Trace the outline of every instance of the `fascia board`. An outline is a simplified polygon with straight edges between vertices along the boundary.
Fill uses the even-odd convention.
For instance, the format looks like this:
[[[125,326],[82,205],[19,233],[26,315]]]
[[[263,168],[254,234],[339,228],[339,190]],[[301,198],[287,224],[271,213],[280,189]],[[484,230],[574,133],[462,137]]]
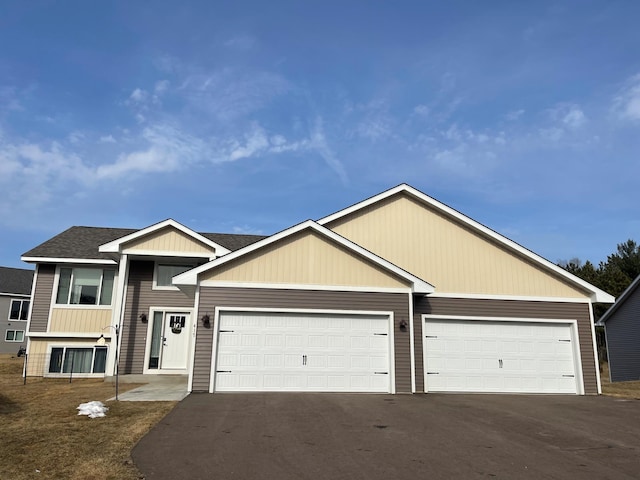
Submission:
[[[360,255],[377,264],[381,267],[410,282],[414,293],[428,294],[435,291],[434,286],[413,275],[334,232],[322,226],[311,220],[307,220],[286,230],[280,232],[255,243],[179,275],[173,278],[173,283],[177,285],[195,285],[199,274],[203,272],[221,265],[268,245],[306,229],[312,229],[323,236],[327,237]]]
[[[171,226],[190,236],[196,240],[209,246],[214,249],[217,255],[223,255],[227,254],[231,251],[172,219],[168,219],[152,225],[115,240],[102,245],[98,248],[100,252],[111,253],[119,253],[123,244],[162,229],[168,226]]]
[[[400,192],[404,192],[442,212],[474,230],[516,252],[522,256],[591,293],[591,300],[595,302],[608,303],[613,303],[616,299],[609,294],[574,275],[537,254],[456,210],[444,204],[416,189],[406,184],[402,184],[335,213],[318,220],[319,225],[326,225],[326,224],[390,197]]]
[[[62,263],[83,264],[92,264],[113,265],[118,263],[112,260],[104,259],[69,258],[45,257],[26,257],[22,256],[21,260],[27,263],[57,263],[64,264]]]

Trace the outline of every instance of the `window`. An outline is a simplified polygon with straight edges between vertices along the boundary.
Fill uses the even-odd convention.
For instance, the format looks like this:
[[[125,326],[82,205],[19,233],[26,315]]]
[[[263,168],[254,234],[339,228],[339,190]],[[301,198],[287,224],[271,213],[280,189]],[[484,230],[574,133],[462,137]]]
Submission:
[[[191,269],[194,265],[159,264],[156,264],[156,270],[155,287],[173,287],[172,282],[172,277]]]
[[[115,273],[114,269],[82,268],[60,268],[58,288],[56,300],[56,304],[104,305],[111,305]]]
[[[27,320],[28,313],[29,309],[29,304],[30,304],[29,300],[11,300],[11,304],[9,316],[9,320]]]
[[[7,330],[5,336],[5,341],[10,342],[23,342],[24,340],[24,331],[22,330]]]
[[[60,347],[56,347],[51,349],[51,354],[49,368],[49,373],[105,373],[106,360],[107,354],[107,347],[88,347],[84,348]]]

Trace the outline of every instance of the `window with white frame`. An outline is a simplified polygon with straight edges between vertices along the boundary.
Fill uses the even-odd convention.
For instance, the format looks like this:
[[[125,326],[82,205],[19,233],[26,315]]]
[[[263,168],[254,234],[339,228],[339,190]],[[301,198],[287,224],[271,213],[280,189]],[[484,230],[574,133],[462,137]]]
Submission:
[[[172,279],[173,277],[193,268],[195,267],[192,265],[166,264],[156,263],[155,277],[154,286],[162,288],[175,288],[172,284]]]
[[[7,330],[5,334],[5,341],[10,342],[23,342],[24,340],[24,330]]]
[[[9,320],[26,321],[28,316],[30,300],[22,300],[12,299],[11,302],[9,316]]]
[[[107,347],[96,346],[94,347],[52,347],[49,365],[49,373],[70,373],[93,374],[105,373],[107,354]]]
[[[56,304],[104,305],[111,305],[114,284],[115,270],[113,269],[91,268],[87,267],[79,268],[72,268],[64,267],[60,268]]]

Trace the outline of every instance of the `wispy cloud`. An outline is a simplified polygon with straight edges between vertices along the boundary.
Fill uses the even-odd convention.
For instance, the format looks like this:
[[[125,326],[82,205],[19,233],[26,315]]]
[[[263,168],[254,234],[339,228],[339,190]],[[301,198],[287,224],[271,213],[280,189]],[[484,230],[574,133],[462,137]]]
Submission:
[[[636,74],[625,81],[624,85],[613,99],[613,110],[622,119],[635,121],[640,120],[640,74]]]

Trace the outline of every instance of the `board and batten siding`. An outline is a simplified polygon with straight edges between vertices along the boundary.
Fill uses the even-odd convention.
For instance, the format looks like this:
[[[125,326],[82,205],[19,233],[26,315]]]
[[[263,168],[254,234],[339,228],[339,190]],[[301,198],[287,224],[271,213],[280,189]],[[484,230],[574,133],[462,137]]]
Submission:
[[[105,328],[111,324],[112,308],[74,308],[54,307],[51,312],[49,332],[79,332],[88,333],[97,332],[96,338],[103,333]]]
[[[212,318],[216,307],[237,308],[238,312],[245,308],[251,308],[364,311],[394,312],[394,326],[395,372],[396,392],[401,393],[411,393],[411,364],[409,331],[400,331],[398,325],[402,320],[409,321],[409,295],[401,293],[380,293],[333,291],[248,288],[218,287],[200,287],[199,317],[208,313]],[[212,353],[215,326],[213,321],[208,329],[199,323],[197,331],[192,391],[208,391],[210,382]]]
[[[400,193],[327,223],[326,227],[430,283],[440,292],[457,293],[545,297],[588,298],[588,293],[569,283],[565,280],[459,221],[431,207],[404,193]]]
[[[130,262],[123,321],[122,325],[120,359],[121,374],[142,374],[143,370],[146,344],[146,339],[149,322],[153,319],[148,318],[146,322],[142,322],[139,317],[144,312],[148,317],[150,307],[177,308],[193,309],[194,305],[194,298],[189,296],[178,290],[152,290],[154,267],[154,261],[138,261],[134,260]]]
[[[194,239],[190,236],[172,227],[167,228],[132,241],[125,244],[123,253],[127,253],[131,251],[149,251],[176,252],[185,253],[189,252],[200,255],[207,254],[214,255],[213,248]]]
[[[605,327],[609,366],[611,382],[640,380],[640,287],[636,287],[634,291],[629,294],[606,321]]]
[[[580,350],[583,374],[584,388],[586,394],[597,394],[596,362],[594,356],[591,327],[590,304],[582,303],[481,299],[451,298],[440,298],[428,296],[414,299],[414,332],[416,363],[416,391],[424,391],[424,367],[422,345],[423,326],[422,319],[422,314],[457,316],[529,318],[534,319],[558,319],[577,320]]]
[[[200,280],[207,281],[244,282],[257,283],[318,285],[351,286],[362,286],[388,288],[408,288],[410,284],[387,271],[340,245],[314,232],[303,231],[274,243],[203,274]]]
[[[30,332],[46,332],[48,323],[53,291],[53,287],[55,276],[55,272],[56,266],[52,264],[38,264],[37,269],[36,284],[34,294],[32,301],[32,307],[30,327]]]

